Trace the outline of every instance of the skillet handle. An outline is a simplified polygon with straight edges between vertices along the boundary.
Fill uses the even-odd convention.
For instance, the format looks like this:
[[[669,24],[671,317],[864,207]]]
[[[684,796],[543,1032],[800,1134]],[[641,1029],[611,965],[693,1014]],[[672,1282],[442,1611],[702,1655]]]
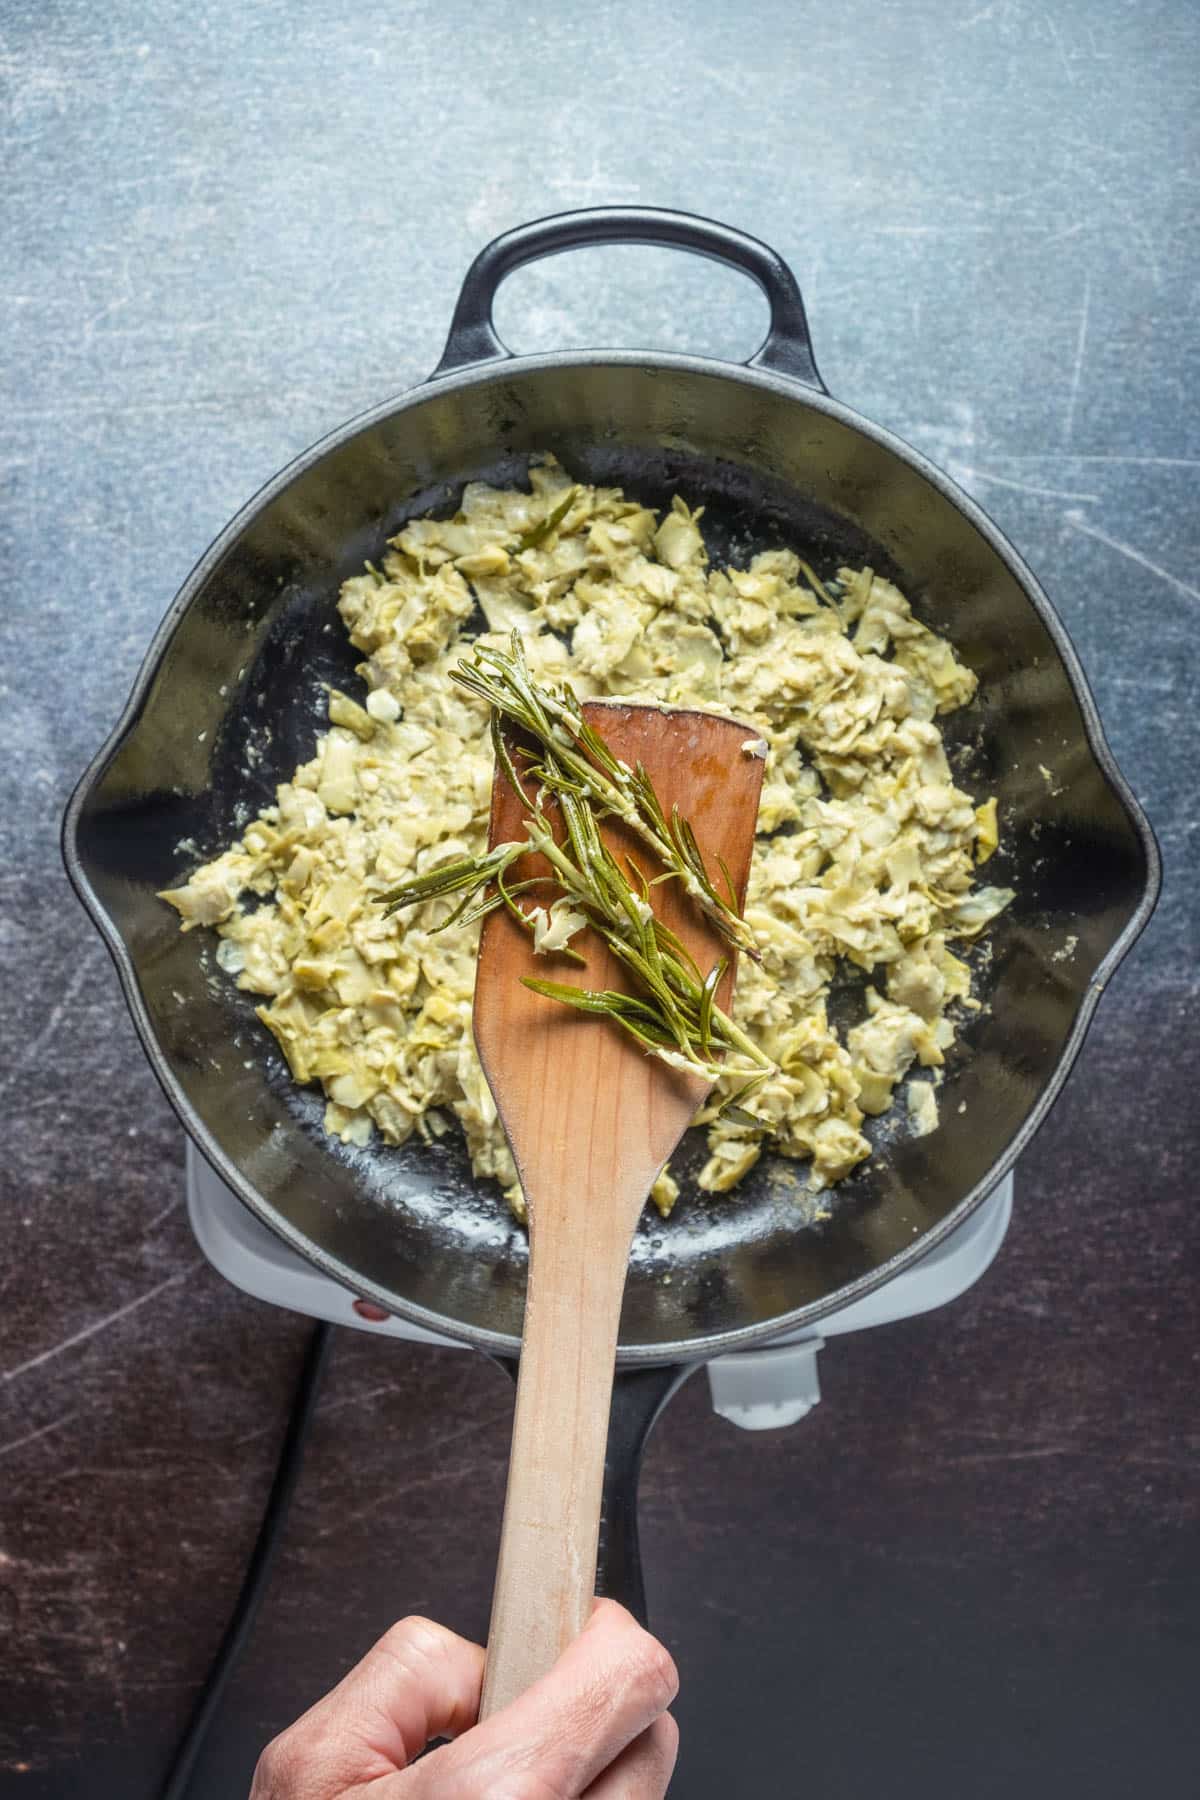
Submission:
[[[620,1601],[644,1627],[648,1622],[638,1526],[638,1490],[642,1461],[651,1430],[673,1396],[701,1364],[693,1363],[617,1371],[614,1383],[604,1473],[596,1584],[596,1594]],[[516,1359],[496,1357],[515,1384],[520,1366]]]
[[[522,265],[569,249],[613,243],[639,244],[678,248],[740,270],[755,280],[770,304],[770,323],[766,340],[744,366],[774,370],[819,391],[826,392],[816,367],[802,298],[793,273],[777,252],[761,241],[717,221],[672,210],[630,207],[605,207],[574,210],[535,221],[500,235],[481,251],[468,270],[451,323],[445,350],[431,378],[462,368],[512,356],[494,329],[493,314],[494,297],[503,280]]]
[[[643,1626],[647,1625],[647,1609],[638,1528],[638,1488],[643,1455],[652,1428],[672,1397],[700,1364],[689,1364],[618,1371],[614,1384],[604,1476],[597,1570],[597,1594],[620,1601]]]

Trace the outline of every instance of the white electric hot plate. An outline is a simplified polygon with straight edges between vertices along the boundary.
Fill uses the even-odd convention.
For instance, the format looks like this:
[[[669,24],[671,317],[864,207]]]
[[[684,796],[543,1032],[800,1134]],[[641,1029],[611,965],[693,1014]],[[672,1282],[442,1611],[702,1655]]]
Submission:
[[[926,1256],[861,1299],[821,1319],[819,1326],[784,1335],[766,1346],[716,1357],[706,1364],[714,1411],[743,1429],[758,1430],[790,1426],[805,1416],[820,1399],[817,1356],[828,1340],[937,1309],[959,1297],[978,1281],[995,1257],[1008,1229],[1012,1210],[1012,1175],[1004,1179],[968,1219]],[[187,1201],[191,1226],[207,1260],[236,1287],[262,1300],[314,1318],[387,1336],[469,1351],[469,1347],[385,1312],[345,1289],[292,1250],[263,1225],[226,1186],[189,1141],[186,1162]]]

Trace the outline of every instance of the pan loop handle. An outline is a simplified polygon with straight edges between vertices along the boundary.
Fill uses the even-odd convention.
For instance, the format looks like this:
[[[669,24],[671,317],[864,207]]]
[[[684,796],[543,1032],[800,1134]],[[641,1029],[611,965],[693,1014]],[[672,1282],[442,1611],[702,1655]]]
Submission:
[[[802,298],[793,273],[780,256],[765,243],[719,222],[673,210],[627,207],[578,209],[532,222],[497,237],[480,252],[467,272],[453,317],[444,353],[431,379],[454,370],[513,356],[496,332],[492,312],[497,291],[504,278],[525,264],[569,249],[614,243],[639,244],[682,249],[744,272],[758,284],[770,306],[770,324],[766,340],[744,366],[774,370],[822,392],[826,391],[816,367]]]

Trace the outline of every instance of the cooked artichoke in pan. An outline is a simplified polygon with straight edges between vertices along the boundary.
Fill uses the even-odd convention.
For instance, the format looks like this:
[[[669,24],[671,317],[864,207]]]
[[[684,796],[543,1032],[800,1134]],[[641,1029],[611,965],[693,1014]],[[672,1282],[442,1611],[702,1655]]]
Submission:
[[[934,1074],[906,1085],[909,1128],[923,1134],[937,1126],[935,1087],[963,1008],[973,1008],[970,967],[951,947],[977,937],[1012,898],[1011,890],[978,884],[977,870],[999,843],[995,801],[978,802],[953,782],[937,718],[971,702],[977,682],[946,641],[920,623],[896,587],[868,569],[842,569],[826,584],[789,548],[759,554],[746,569],[709,567],[699,510],[677,498],[662,517],[618,490],[576,483],[549,457],[531,468],[529,492],[469,484],[453,518],[414,520],[393,539],[382,562],[343,584],[339,605],[366,689],[358,698],[333,690],[315,752],[230,849],[164,895],[188,927],[216,927],[220,967],[253,993],[298,1082],[320,1081],[326,1094],[325,1128],[349,1143],[442,1135],[458,1119],[477,1175],[498,1181],[518,1217],[523,1209],[514,1166],[472,1044],[470,1022],[478,924],[442,926],[454,906],[445,896],[387,917],[376,898],[410,878],[485,847],[492,769],[488,708],[448,676],[480,624],[498,645],[516,628],[538,681],[569,680],[578,694],[712,708],[752,723],[767,763],[746,911],[763,959],[741,961],[733,1017],[777,1065],[731,1118],[705,1108],[709,1155],[698,1180],[710,1192],[734,1189],[766,1146],[809,1164],[815,1188],[837,1182],[870,1154],[863,1116],[885,1114],[913,1066]],[[861,1020],[842,1033],[828,1019],[829,986],[844,963],[865,973]],[[665,1214],[679,1191],[667,1170],[652,1195]]]

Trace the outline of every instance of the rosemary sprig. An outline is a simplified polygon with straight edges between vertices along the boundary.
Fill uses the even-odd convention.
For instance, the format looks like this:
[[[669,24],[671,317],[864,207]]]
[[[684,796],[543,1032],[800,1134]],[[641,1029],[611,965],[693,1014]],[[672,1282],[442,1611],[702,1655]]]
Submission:
[[[513,862],[530,848],[527,840],[499,845],[482,857],[457,858],[376,897],[386,916],[424,901],[462,893],[462,901],[435,929],[440,932],[456,924],[470,925],[503,905],[523,928],[535,935],[534,920],[517,904],[516,896],[542,884],[546,878],[534,878],[510,884],[505,877]],[[586,962],[580,954],[563,945],[553,953],[579,964]],[[496,891],[474,907],[470,904],[477,894],[494,882]]]
[[[457,858],[378,897],[389,913],[427,900],[462,894],[461,902],[438,929],[479,919],[502,904],[526,930],[535,927],[515,896],[548,880],[579,911],[633,979],[638,991],[590,990],[527,976],[523,985],[546,997],[617,1024],[647,1051],[674,1067],[712,1082],[734,1073],[743,1082],[728,1104],[741,1123],[760,1125],[737,1104],[772,1072],[775,1065],[716,1002],[716,991],[729,964],[726,957],[704,976],[678,937],[657,918],[648,900],[652,883],[634,863],[628,875],[601,837],[600,819],[612,813],[629,820],[629,807],[639,805],[644,831],[671,875],[702,861],[692,829],[675,813],[668,822],[645,770],[628,771],[580,716],[577,702],[533,683],[517,638],[511,658],[480,646],[474,664],[460,666],[471,692],[487,687],[497,762],[519,793],[526,794],[499,725],[502,712],[541,740],[541,753],[527,772],[540,784],[524,821],[525,839],[499,845],[477,857]],[[551,875],[512,883],[508,871],[525,852],[539,853],[550,866]],[[544,808],[549,797],[557,804],[563,827],[561,842]],[[505,706],[490,700],[493,688],[505,698]],[[567,947],[553,953],[585,960]],[[574,729],[559,722],[564,710]]]
[[[539,803],[526,823],[530,847],[548,858],[563,889],[587,915],[592,928],[633,977],[640,991],[637,1009],[613,1003],[611,992],[587,990],[524,978],[526,986],[583,1010],[606,1013],[647,1048],[673,1065],[714,1081],[722,1073],[741,1073],[753,1087],[773,1070],[774,1064],[715,1002],[715,992],[727,964],[724,959],[704,978],[683,945],[636,893],[601,838],[591,806],[568,799],[562,807],[568,839],[559,846]],[[726,1054],[724,1065],[715,1063],[716,1054]]]
[[[498,845],[480,857],[461,857],[439,865],[433,869],[377,896],[377,903],[384,907],[385,917],[420,902],[465,891],[467,899],[506,870],[528,848],[522,841]]]
[[[520,635],[513,631],[510,652],[477,643],[472,660],[460,662],[450,674],[457,683],[541,744],[541,760],[532,762],[528,772],[557,794],[567,781],[604,812],[620,819],[646,843],[731,945],[759,961],[759,952],[751,932],[739,915],[727,870],[722,871],[730,890],[727,898],[712,883],[690,825],[674,807],[668,820],[647,771],[640,763],[633,769],[616,757],[584,716],[580,702],[569,682],[553,688],[535,683],[528,668]]]

